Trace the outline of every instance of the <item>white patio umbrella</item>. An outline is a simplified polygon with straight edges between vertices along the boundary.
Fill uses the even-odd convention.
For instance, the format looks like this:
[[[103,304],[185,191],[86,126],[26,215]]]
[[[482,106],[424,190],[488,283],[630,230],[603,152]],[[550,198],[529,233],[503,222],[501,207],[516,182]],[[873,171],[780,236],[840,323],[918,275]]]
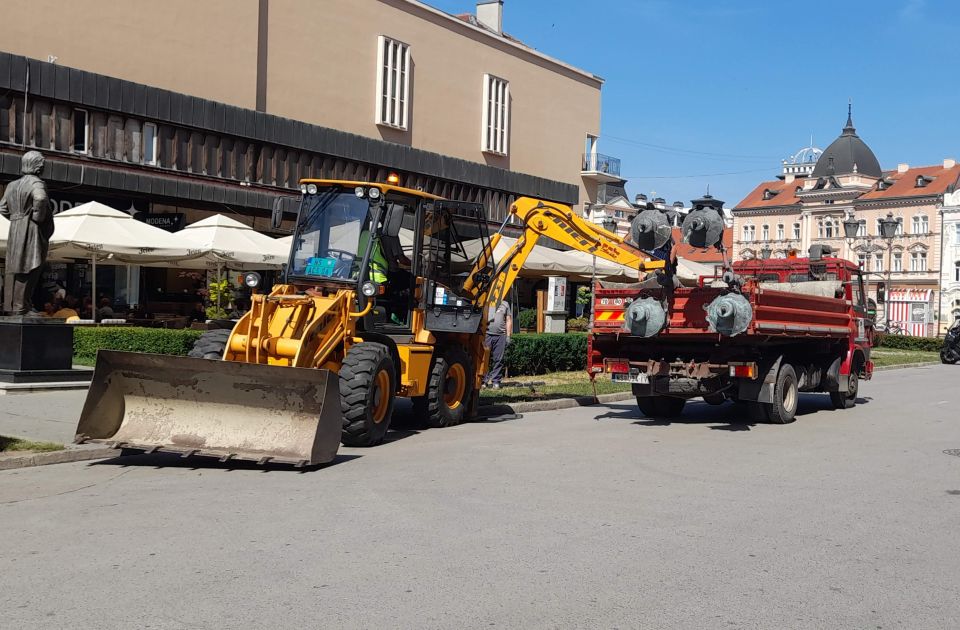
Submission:
[[[136,220],[130,215],[94,201],[82,204],[54,216],[55,231],[50,241],[50,260],[90,259],[92,266],[92,299],[96,308],[96,266],[98,262],[110,264],[143,264],[178,261],[197,257],[200,253],[183,244],[173,235],[161,229]]]
[[[212,269],[220,269],[224,267],[235,269],[278,269],[286,262],[290,245],[255,231],[249,226],[234,219],[218,214],[189,225],[175,235],[192,250],[201,252],[201,257],[188,263],[178,263],[177,266],[197,268],[197,262],[201,262],[200,266]]]

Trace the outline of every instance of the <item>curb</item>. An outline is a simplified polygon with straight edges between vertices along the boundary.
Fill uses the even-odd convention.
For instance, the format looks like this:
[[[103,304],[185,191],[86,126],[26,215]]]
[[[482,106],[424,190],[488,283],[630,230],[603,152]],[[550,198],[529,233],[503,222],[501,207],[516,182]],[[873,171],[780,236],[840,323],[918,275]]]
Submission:
[[[618,393],[602,394],[596,397],[589,396],[570,398],[564,398],[542,401],[533,401],[513,403],[502,403],[480,406],[478,412],[482,415],[502,415],[508,413],[515,413],[556,410],[595,405],[626,400],[634,398],[632,392],[622,392]]]
[[[924,362],[910,363],[897,365],[877,367],[874,368],[874,372],[885,371],[908,368],[924,367],[940,365],[941,361],[932,361],[928,362]]]
[[[0,457],[0,471],[53,464],[68,463],[92,460],[113,458],[119,455],[118,451],[110,447],[83,446],[79,447],[69,447],[61,451],[25,454],[20,456]]]

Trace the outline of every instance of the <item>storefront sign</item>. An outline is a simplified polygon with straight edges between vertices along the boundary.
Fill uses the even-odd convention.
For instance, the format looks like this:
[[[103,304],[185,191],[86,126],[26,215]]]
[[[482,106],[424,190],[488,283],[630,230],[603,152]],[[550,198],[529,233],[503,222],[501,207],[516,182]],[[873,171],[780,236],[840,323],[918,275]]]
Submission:
[[[185,221],[185,215],[182,213],[168,213],[160,214],[148,213],[138,214],[136,218],[141,220],[148,224],[165,230],[171,232],[175,232],[183,228]]]
[[[96,201],[110,207],[132,215],[136,213],[145,212],[149,207],[149,202],[142,200],[134,200],[129,198],[111,197],[104,197],[53,190],[49,192],[55,215],[87,202]]]
[[[548,282],[548,297],[546,310],[549,312],[561,312],[566,310],[566,300],[567,278],[559,276],[550,276]]]

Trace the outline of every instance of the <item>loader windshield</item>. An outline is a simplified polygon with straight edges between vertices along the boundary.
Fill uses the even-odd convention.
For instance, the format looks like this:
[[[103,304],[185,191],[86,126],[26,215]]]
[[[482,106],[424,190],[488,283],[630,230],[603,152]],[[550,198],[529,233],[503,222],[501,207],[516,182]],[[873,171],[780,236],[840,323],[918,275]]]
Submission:
[[[366,199],[357,197],[352,191],[346,192],[341,188],[337,187],[312,195],[304,195],[292,254],[292,274],[298,276],[356,281],[360,273],[360,268],[369,234],[371,220],[369,203]]]

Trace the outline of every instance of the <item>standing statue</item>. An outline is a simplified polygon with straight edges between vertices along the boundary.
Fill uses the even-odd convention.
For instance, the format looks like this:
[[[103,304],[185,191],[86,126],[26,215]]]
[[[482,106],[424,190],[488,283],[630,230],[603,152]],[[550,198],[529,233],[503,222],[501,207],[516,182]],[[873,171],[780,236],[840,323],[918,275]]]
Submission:
[[[11,315],[39,316],[38,312],[33,308],[32,297],[48,255],[49,241],[54,231],[52,207],[45,184],[40,177],[44,167],[44,157],[38,151],[29,151],[22,156],[22,176],[7,186],[0,202],[0,215],[10,220],[6,259],[6,273],[13,276],[13,286],[6,289],[12,292]]]

